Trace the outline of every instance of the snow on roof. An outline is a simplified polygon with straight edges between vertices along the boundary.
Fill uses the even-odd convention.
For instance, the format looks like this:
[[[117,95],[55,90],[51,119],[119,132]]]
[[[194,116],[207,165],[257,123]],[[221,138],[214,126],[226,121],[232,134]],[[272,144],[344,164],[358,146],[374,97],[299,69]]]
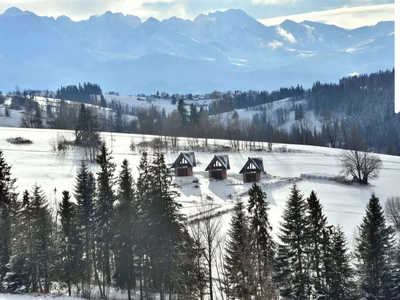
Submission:
[[[207,167],[205,171],[219,169],[223,170],[227,170],[231,168],[230,167],[229,159],[228,155],[214,155],[214,157],[210,163]],[[216,168],[215,163],[219,162],[221,166],[221,168]]]
[[[247,167],[251,164],[253,164],[254,165],[256,169],[254,170],[258,173],[263,172],[264,170],[263,163],[263,159],[261,158],[253,158],[249,157],[247,161],[239,173],[240,174],[246,173]]]
[[[177,159],[175,161],[172,165],[171,168],[175,168],[179,165],[182,160],[183,159],[184,159],[188,162],[189,166],[189,167],[193,167],[197,165],[196,164],[195,156],[194,152],[181,152]]]

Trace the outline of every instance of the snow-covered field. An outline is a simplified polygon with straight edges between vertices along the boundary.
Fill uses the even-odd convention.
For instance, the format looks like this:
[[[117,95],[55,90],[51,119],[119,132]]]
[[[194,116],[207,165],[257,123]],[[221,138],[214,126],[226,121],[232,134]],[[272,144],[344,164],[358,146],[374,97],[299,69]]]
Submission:
[[[265,172],[260,183],[267,195],[267,199],[270,203],[270,216],[275,234],[279,226],[279,221],[293,182],[296,182],[304,195],[308,196],[312,189],[316,192],[322,203],[330,224],[334,225],[338,224],[342,225],[350,241],[355,227],[360,223],[365,211],[365,206],[373,192],[378,196],[383,204],[389,196],[400,196],[400,157],[379,155],[384,164],[379,177],[368,186],[346,185],[329,180],[330,177],[339,175],[340,170],[337,157],[341,150],[319,147],[274,144],[272,153],[267,151],[267,145],[263,144],[263,151],[220,152],[217,154],[228,154],[231,168],[228,172],[228,179],[220,181],[208,180],[208,173],[204,171],[214,154],[210,152],[195,152],[197,163],[193,177],[174,177],[173,181],[178,184],[180,195],[177,200],[183,205],[182,211],[189,215],[198,213],[198,209],[206,203],[213,203],[221,210],[232,208],[235,199],[240,198],[247,202],[247,193],[252,184],[242,182],[242,176],[238,173],[249,157],[263,157]],[[12,175],[17,179],[17,185],[20,196],[25,189],[31,190],[33,184],[39,184],[45,192],[54,208],[60,199],[63,190],[73,191],[76,173],[82,158],[82,150],[75,149],[63,154],[52,151],[50,143],[61,133],[68,139],[73,139],[73,131],[41,129],[0,128],[0,148],[4,153],[7,163],[12,165]],[[127,158],[136,177],[138,173],[137,169],[141,156],[138,145],[133,153],[129,147],[132,140],[134,144],[154,140],[155,136],[103,133],[102,136],[113,153],[118,172],[123,159]],[[6,138],[20,136],[32,140],[32,145],[16,145],[6,142]],[[179,152],[167,151],[166,156],[167,163],[173,164]],[[229,145],[229,141],[219,140],[211,140],[208,145]],[[183,146],[187,145],[188,139],[182,137],[179,142]],[[98,166],[92,163],[90,167],[93,172],[97,172]],[[226,217],[226,230],[229,223]],[[198,183],[192,182],[197,177]]]

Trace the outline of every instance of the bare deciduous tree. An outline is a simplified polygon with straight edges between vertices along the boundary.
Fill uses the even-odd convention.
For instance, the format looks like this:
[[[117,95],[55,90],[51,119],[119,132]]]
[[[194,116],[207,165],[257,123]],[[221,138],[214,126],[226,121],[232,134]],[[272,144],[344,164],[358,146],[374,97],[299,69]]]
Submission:
[[[368,184],[368,180],[377,178],[379,176],[379,172],[382,167],[382,161],[378,156],[368,152],[364,152],[352,150],[346,150],[339,156],[339,160],[342,168],[341,173],[347,176],[351,175],[355,181],[364,184]]]
[[[385,213],[388,220],[392,223],[397,231],[400,232],[400,198],[399,196],[395,197],[394,196],[388,198],[385,206]]]
[[[211,204],[203,206],[199,209],[198,217],[194,220],[190,221],[191,227],[191,233],[195,241],[198,241],[201,245],[203,257],[206,263],[210,298],[208,299],[213,300],[215,295],[214,294],[213,272],[218,266],[218,262],[219,252],[223,243],[223,238],[221,234],[221,230],[224,222],[223,217],[221,214],[216,213],[216,206]]]

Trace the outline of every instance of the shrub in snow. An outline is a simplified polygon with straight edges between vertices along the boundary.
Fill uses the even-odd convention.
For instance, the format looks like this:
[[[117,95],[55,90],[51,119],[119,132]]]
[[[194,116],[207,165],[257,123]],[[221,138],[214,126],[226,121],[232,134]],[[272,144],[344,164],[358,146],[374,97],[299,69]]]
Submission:
[[[20,137],[16,137],[14,138],[9,138],[8,137],[7,142],[14,144],[32,144],[33,142],[31,140]]]

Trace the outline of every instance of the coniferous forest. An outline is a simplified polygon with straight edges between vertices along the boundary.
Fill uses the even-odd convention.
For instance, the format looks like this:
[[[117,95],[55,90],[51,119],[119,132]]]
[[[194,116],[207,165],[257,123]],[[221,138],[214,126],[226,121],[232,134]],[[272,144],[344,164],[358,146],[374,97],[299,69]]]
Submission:
[[[114,164],[112,154],[102,142],[95,158],[99,171],[93,175],[87,162],[82,161],[70,190],[63,191],[55,213],[40,186],[40,182],[28,190],[19,193],[16,188],[17,178],[13,178],[11,168],[0,150],[0,291],[10,293],[53,292],[56,284],[63,287],[65,293],[91,299],[94,287],[99,293],[100,297],[106,299],[111,287],[125,290],[129,299],[251,299],[400,299],[400,245],[396,238],[396,229],[386,219],[378,198],[372,193],[367,204],[364,217],[355,234],[354,245],[350,246],[340,226],[328,222],[317,194],[303,195],[295,183],[287,197],[279,228],[271,228],[267,196],[256,183],[249,190],[247,203],[236,200],[225,244],[218,237],[222,227],[221,219],[209,209],[190,221],[180,211],[180,206],[176,201],[177,194],[163,152],[142,153],[138,178],[134,181],[127,159],[119,167]],[[277,233],[277,239],[273,238],[272,229]]]

